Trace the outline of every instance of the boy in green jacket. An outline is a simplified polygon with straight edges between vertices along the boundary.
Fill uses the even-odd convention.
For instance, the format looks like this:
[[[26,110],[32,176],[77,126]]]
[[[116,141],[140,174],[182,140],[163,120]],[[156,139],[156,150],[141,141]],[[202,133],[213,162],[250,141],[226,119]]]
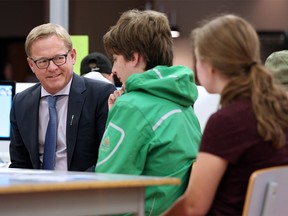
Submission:
[[[105,132],[100,146],[96,172],[156,176],[181,178],[181,186],[155,186],[146,188],[146,196],[145,215],[159,215],[169,208],[173,203],[186,190],[192,163],[195,161],[201,136],[200,127],[198,120],[194,113],[193,105],[198,95],[197,88],[194,82],[194,74],[190,69],[184,66],[172,66],[173,58],[173,44],[168,19],[163,13],[149,10],[145,11],[130,10],[123,13],[117,23],[103,36],[104,46],[107,53],[113,60],[112,72],[118,76],[124,87],[110,96],[109,102],[112,107],[109,112]]]

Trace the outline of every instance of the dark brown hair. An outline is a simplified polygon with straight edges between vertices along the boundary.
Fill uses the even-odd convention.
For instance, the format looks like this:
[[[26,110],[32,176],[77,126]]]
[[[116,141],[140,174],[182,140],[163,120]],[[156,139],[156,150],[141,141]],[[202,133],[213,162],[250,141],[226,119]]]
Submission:
[[[149,10],[141,11],[134,9],[123,13],[117,23],[104,35],[103,40],[104,46],[108,56],[111,58],[113,54],[123,55],[126,60],[131,60],[133,56],[133,52],[138,52],[143,56],[146,62],[146,70],[150,69],[158,65],[164,65],[171,66],[173,62],[173,42],[170,29],[169,22],[165,14],[155,11]]]

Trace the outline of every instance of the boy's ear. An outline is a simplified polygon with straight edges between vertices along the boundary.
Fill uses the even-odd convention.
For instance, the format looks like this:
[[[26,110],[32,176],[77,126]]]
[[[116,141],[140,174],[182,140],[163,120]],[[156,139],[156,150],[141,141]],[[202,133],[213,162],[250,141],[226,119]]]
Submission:
[[[140,54],[137,52],[133,52],[133,56],[131,61],[135,64],[133,65],[137,65],[140,59]]]
[[[146,62],[143,56],[138,52],[133,52],[133,57],[132,57],[133,59],[131,61],[134,67],[137,67],[137,70],[140,71],[144,72],[146,68],[147,63]]]

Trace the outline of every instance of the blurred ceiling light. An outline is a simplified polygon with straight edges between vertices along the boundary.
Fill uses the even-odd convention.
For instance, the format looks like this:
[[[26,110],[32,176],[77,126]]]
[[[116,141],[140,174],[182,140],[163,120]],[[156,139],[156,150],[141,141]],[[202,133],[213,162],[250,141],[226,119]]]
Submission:
[[[172,38],[178,38],[180,36],[180,32],[178,27],[176,26],[172,26],[171,28],[171,32]]]
[[[171,31],[172,38],[178,38],[180,36],[180,32],[178,27],[177,24],[177,16],[175,10],[172,10],[170,13],[169,19]]]
[[[179,29],[177,25],[176,18],[176,13],[173,9],[170,13],[166,13],[169,20],[170,25],[171,33],[172,38],[176,38],[180,37],[180,33]],[[145,10],[153,10],[154,6],[154,0],[146,0],[145,6]],[[157,11],[164,13],[165,13],[165,11],[163,5],[160,4],[160,9]]]

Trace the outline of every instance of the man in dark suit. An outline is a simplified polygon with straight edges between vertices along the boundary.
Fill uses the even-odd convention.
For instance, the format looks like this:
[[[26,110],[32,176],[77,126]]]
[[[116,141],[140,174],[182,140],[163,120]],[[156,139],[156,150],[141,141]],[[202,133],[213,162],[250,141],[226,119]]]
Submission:
[[[47,169],[43,165],[47,143],[45,140],[46,130],[49,120],[48,97],[56,97],[57,126],[56,145],[54,153],[53,164],[52,169],[58,170],[81,171],[86,171],[95,165],[98,157],[98,150],[101,139],[105,129],[108,110],[107,102],[109,95],[115,91],[114,85],[78,76],[73,71],[73,66],[76,60],[76,50],[74,49],[69,35],[65,29],[59,25],[49,23],[35,27],[29,34],[26,39],[25,48],[28,64],[40,82],[18,94],[14,98],[10,116],[11,126],[11,139],[10,148],[11,168]]]

